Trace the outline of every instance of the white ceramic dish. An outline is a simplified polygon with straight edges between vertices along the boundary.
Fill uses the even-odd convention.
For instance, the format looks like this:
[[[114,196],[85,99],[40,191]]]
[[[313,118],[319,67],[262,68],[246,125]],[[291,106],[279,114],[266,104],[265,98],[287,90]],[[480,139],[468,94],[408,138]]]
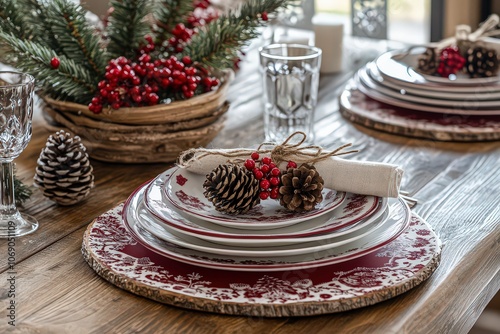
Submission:
[[[201,175],[195,174],[183,169],[178,169],[174,171],[165,184],[164,189],[166,196],[173,205],[180,210],[195,217],[224,226],[243,229],[271,229],[290,225],[314,218],[332,211],[344,201],[346,193],[328,189],[323,189],[323,201],[317,204],[316,208],[306,213],[299,213],[291,212],[280,206],[279,201],[267,199],[263,201],[245,214],[235,215],[234,216],[216,211],[213,205],[203,194],[203,184],[205,180],[205,175]]]
[[[456,85],[475,86],[483,84],[488,84],[500,82],[500,78],[498,75],[490,77],[478,78],[470,78],[468,74],[461,71],[457,72],[456,75],[452,75],[448,78],[435,75],[431,75],[423,73],[418,70],[418,60],[421,54],[425,52],[425,47],[415,47],[407,50],[395,51],[392,56],[391,59],[407,66],[407,71],[410,73],[414,72],[422,76],[426,81],[447,85]]]
[[[258,257],[266,258],[268,257],[301,255],[330,249],[344,245],[352,242],[370,234],[379,228],[393,229],[393,225],[386,226],[388,221],[389,211],[387,209],[383,216],[373,223],[363,228],[351,233],[340,236],[321,236],[312,237],[315,241],[304,242],[298,238],[294,238],[293,242],[286,245],[280,245],[272,243],[266,246],[252,247],[254,245],[247,245],[240,243],[241,239],[234,239],[232,244],[226,240],[226,244],[218,244],[191,236],[175,230],[166,225],[161,225],[150,213],[143,204],[143,195],[139,195],[135,207],[133,199],[127,213],[129,219],[133,219],[146,230],[160,239],[184,247],[213,254],[233,256]]]
[[[421,74],[414,70],[418,63],[418,55],[409,53],[407,50],[396,50],[384,53],[375,60],[376,65],[381,74],[387,77],[400,81],[423,85],[434,84],[442,86],[454,87],[469,86],[473,87],[480,85],[499,85],[500,83],[499,76],[483,78],[468,78],[458,75],[454,81],[447,78]]]
[[[466,100],[457,96],[456,100],[451,100],[436,98],[431,98],[413,95],[404,90],[396,90],[388,89],[372,79],[367,72],[367,69],[364,67],[357,72],[358,75],[361,82],[365,87],[376,91],[387,96],[411,103],[419,104],[423,104],[455,109],[470,110],[476,114],[487,110],[489,115],[490,110],[485,108],[497,108],[499,115],[500,113],[500,101],[498,100],[490,101]]]
[[[461,109],[457,108],[432,106],[428,105],[404,101],[390,96],[385,95],[376,90],[366,86],[360,79],[358,75],[355,75],[354,80],[357,87],[360,91],[374,100],[394,106],[413,110],[436,113],[460,115],[500,115],[500,109]]]
[[[442,87],[428,86],[429,87],[424,86],[405,84],[384,78],[378,70],[374,62],[371,62],[366,65],[366,71],[372,80],[384,87],[403,93],[411,94],[419,96],[441,99],[454,100],[485,101],[500,99],[500,85],[496,86],[491,85],[487,86],[465,87],[468,89],[458,89],[464,87],[451,87],[453,88],[443,90]]]
[[[387,198],[351,194],[347,194],[346,199],[338,208],[324,215],[296,224],[275,229],[257,230],[246,230],[230,228],[222,226],[186,215],[171,205],[162,191],[164,182],[169,178],[168,170],[151,182],[147,188],[144,201],[149,211],[156,217],[159,224],[166,225],[178,232],[213,242],[223,244],[227,243],[231,244],[235,238],[240,243],[255,246],[277,244],[287,244],[294,243],[293,238],[301,238],[303,242],[309,241],[309,237],[328,234],[339,236],[355,231],[368,225],[381,216],[387,206]]]
[[[353,242],[331,249],[306,254],[291,256],[279,256],[267,258],[242,256],[243,257],[219,255],[193,250],[159,239],[144,229],[130,214],[130,207],[134,201],[138,200],[138,193],[145,190],[145,186],[141,186],[129,198],[125,204],[123,211],[124,224],[138,242],[147,248],[163,256],[182,262],[214,269],[220,269],[246,271],[262,271],[297,270],[328,265],[353,259],[369,253],[384,246],[395,239],[408,227],[410,220],[410,210],[402,199],[391,199],[391,211],[389,219],[398,223],[389,223],[395,228],[389,229],[377,229],[372,233]]]

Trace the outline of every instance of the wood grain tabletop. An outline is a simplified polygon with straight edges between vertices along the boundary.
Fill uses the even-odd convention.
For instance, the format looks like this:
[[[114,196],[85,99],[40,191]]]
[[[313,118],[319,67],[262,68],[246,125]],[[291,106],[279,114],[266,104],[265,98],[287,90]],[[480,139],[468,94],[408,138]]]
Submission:
[[[352,47],[345,66],[351,69],[335,75],[323,75],[320,81],[319,102],[315,118],[316,143],[330,149],[350,142],[361,152],[351,155],[351,159],[385,162],[400,165],[405,171],[402,188],[419,201],[413,209],[431,225],[443,242],[441,264],[428,280],[406,293],[376,305],[341,313],[303,318],[268,318],[220,315],[187,310],[161,304],[119,289],[101,278],[88,266],[81,254],[82,236],[88,224],[96,217],[127,199],[135,188],[172,166],[168,164],[153,164],[133,165],[105,163],[92,160],[95,176],[95,187],[85,201],[70,207],[59,206],[45,198],[37,189],[21,210],[39,219],[40,227],[36,232],[16,240],[15,288],[16,316],[15,327],[8,324],[7,240],[0,240],[0,281],[0,332],[31,333],[332,333],[467,333],[486,305],[500,289],[500,142],[460,143],[447,143],[396,136],[366,129],[348,122],[339,114],[337,99],[353,70],[371,56]],[[254,147],[264,139],[261,102],[262,86],[257,68],[257,52],[249,52],[231,86],[228,98],[231,104],[225,127],[209,147]],[[38,156],[49,134],[38,109],[34,121],[32,141],[16,162],[17,177],[31,185]]]

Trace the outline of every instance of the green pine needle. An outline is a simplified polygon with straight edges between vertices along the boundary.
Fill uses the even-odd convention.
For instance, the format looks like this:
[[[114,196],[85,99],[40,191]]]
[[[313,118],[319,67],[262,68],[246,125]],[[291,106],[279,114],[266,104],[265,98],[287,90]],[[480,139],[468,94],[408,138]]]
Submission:
[[[144,43],[144,37],[152,31],[146,17],[152,10],[153,2],[149,0],[112,0],[111,5],[114,9],[109,18],[107,30],[107,35],[109,42],[107,48],[110,58],[116,58],[120,56],[124,56],[128,58],[135,56],[140,45]]]
[[[33,192],[31,188],[32,187],[27,186],[20,180],[14,174],[14,193],[15,201],[17,206],[20,206],[30,198]]]
[[[98,77],[103,75],[108,61],[101,47],[99,37],[94,32],[95,29],[88,24],[85,17],[85,10],[80,6],[64,0],[53,0],[47,7],[48,14],[53,33],[58,36],[58,42],[62,50],[63,54],[70,58],[76,63],[86,67],[92,73],[93,77]]]
[[[266,12],[270,14],[287,4],[288,0],[249,0],[244,3],[240,9],[221,16],[200,30],[200,32],[192,37],[191,42],[184,48],[183,55],[189,55],[193,61],[198,61],[201,65],[217,69],[230,68],[233,66],[238,50],[245,45],[252,39],[258,36],[257,28],[267,23],[261,19],[261,13]]]
[[[46,47],[30,41],[24,41],[12,35],[0,32],[0,39],[7,42],[12,52],[18,55],[18,59],[16,67],[35,76],[37,80],[37,85],[42,87],[44,91],[54,98],[59,98],[72,101],[79,103],[87,103],[95,93],[97,88],[95,83],[96,79],[86,68],[79,65],[71,59],[64,56],[59,56],[60,64],[59,68],[55,70],[51,67],[50,62],[52,58],[57,56],[54,51]]]

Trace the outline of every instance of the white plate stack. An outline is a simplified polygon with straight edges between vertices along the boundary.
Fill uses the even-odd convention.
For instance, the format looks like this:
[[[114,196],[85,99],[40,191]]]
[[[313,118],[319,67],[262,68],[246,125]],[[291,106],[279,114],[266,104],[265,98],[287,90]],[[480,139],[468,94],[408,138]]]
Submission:
[[[453,115],[481,116],[500,115],[500,76],[480,78],[470,78],[465,74],[452,75],[448,78],[424,74],[417,71],[418,60],[424,49],[420,48],[414,48],[407,50],[401,50],[386,52],[359,70],[354,79],[356,86],[362,93],[375,100],[392,106],[425,112]]]
[[[206,177],[173,167],[161,174],[152,181],[138,188],[126,202],[123,212],[124,222],[137,241],[149,249],[164,256],[178,261],[208,268],[243,271],[273,271],[312,268],[350,260],[375,251],[395,239],[409,226],[410,210],[402,199],[394,199],[340,192],[324,189],[323,194],[324,200],[311,212],[299,214],[287,211],[275,200],[265,200],[246,214],[233,216],[218,212],[203,195],[203,183]]]

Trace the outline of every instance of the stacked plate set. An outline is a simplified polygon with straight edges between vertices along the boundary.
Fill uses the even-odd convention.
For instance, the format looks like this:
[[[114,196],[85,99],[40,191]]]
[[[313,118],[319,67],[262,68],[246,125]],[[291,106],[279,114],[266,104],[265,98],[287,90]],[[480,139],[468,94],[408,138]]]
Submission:
[[[359,70],[355,79],[359,89],[365,94],[374,99],[395,106],[427,112],[432,112],[446,114],[473,115],[500,115],[500,76],[477,78],[471,78],[467,75],[463,74],[452,75],[448,78],[425,74],[418,71],[418,59],[423,50],[418,48],[407,51],[394,51],[385,53]]]
[[[218,212],[203,194],[204,175],[194,174],[182,169],[172,168],[135,191],[124,205],[122,216],[125,225],[136,240],[146,248],[167,258],[205,268],[255,272],[293,270],[321,267],[354,259],[374,251],[393,241],[409,226],[411,213],[405,202],[401,199],[361,195],[323,189],[324,200],[312,211],[305,213],[293,213],[280,206],[278,201],[266,200],[245,214],[233,216]]]
[[[407,50],[398,50],[386,52],[360,69],[356,74],[340,98],[341,112],[350,120],[378,130],[417,137],[449,141],[467,141],[496,140],[500,139],[500,76],[473,78],[464,73],[458,73],[447,78],[423,73],[418,70],[418,62],[425,48],[415,47]]]

